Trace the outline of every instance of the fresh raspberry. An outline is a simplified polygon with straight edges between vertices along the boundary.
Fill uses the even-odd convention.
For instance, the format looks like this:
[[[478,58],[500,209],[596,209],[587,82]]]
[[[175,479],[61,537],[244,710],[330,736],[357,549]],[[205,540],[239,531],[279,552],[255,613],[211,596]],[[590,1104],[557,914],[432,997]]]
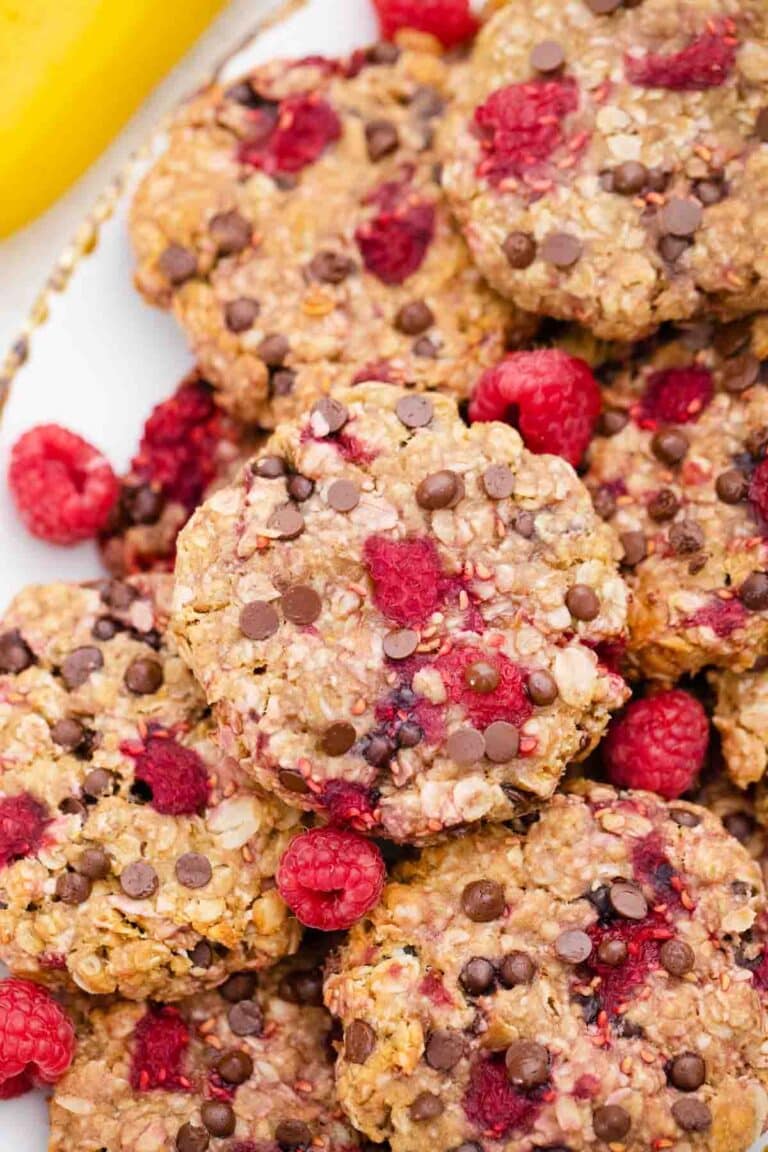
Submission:
[[[281,102],[276,117],[257,111],[254,131],[242,144],[239,151],[239,161],[270,174],[295,173],[317,161],[329,144],[340,138],[342,129],[338,116],[329,103],[315,94],[289,96]]]
[[[399,285],[419,269],[424,260],[434,235],[435,225],[435,207],[430,203],[408,200],[403,194],[394,206],[387,203],[374,218],[359,226],[354,235],[366,269],[384,283],[390,285]]]
[[[471,38],[477,32],[478,22],[471,11],[469,0],[373,0],[379,22],[381,35],[384,39],[391,40],[400,29],[407,28],[430,34],[436,38],[447,48],[451,48]]]
[[[749,499],[764,526],[768,523],[768,459],[764,459],[757,466],[751,478],[749,489]]]
[[[50,543],[62,545],[71,545],[95,536],[105,524],[119,493],[118,481],[107,459],[95,448],[79,436],[55,424],[36,426],[21,436],[12,448],[8,476],[10,490],[20,516],[30,533]]]
[[[513,1133],[524,1133],[530,1131],[541,1107],[541,1102],[535,1093],[523,1094],[515,1089],[508,1078],[503,1053],[475,1061],[470,1073],[469,1083],[463,1101],[463,1105],[466,1116],[481,1132],[494,1140],[502,1140]]]
[[[673,368],[655,372],[650,375],[636,415],[637,423],[642,427],[652,428],[660,424],[683,424],[696,421],[711,401],[714,393],[713,379],[708,369],[696,366],[684,368]]]
[[[71,1063],[75,1048],[75,1034],[71,1021],[63,1009],[42,986],[23,979],[8,979],[0,983],[0,1100],[20,1095],[37,1085],[53,1084],[64,1075]]]
[[[348,929],[375,905],[381,893],[385,878],[385,866],[378,847],[354,832],[327,827],[310,830],[295,838],[282,857],[277,874],[277,885],[281,895],[301,923],[308,927],[328,931]]]
[[[504,721],[519,727],[529,718],[533,710],[525,689],[525,677],[520,667],[501,652],[486,652],[476,647],[464,646],[454,648],[436,660],[435,666],[445,684],[449,699],[454,703],[462,705],[468,717],[476,727],[483,729],[495,721]],[[473,690],[468,683],[468,675],[475,664],[489,665],[498,677],[498,684],[492,691],[483,693]]]
[[[362,785],[342,780],[331,780],[325,787],[320,798],[320,802],[329,815],[331,821],[337,824],[350,826],[363,830],[368,830],[375,826],[376,821],[374,813],[376,796],[369,789]]]
[[[41,845],[44,831],[50,820],[43,804],[27,793],[0,798],[0,867],[35,853]]]
[[[422,625],[439,606],[443,598],[443,576],[441,562],[434,543],[430,538],[415,537],[397,541],[378,536],[367,538],[364,547],[364,561],[373,584],[373,599],[376,606],[388,619],[403,626]]]
[[[141,1092],[159,1089],[170,1091],[182,1091],[191,1089],[190,1081],[182,1073],[182,1065],[189,1043],[189,1030],[176,1008],[152,1006],[139,1021],[134,1031],[132,1060],[129,1075],[132,1088]]]
[[[588,365],[582,360],[569,355],[559,348],[512,353],[482,375],[475,386],[469,407],[470,421],[504,421],[517,427],[526,445],[532,452],[558,454],[574,466],[580,462],[592,436],[601,408],[600,389]]]
[[[724,600],[715,596],[711,602],[683,619],[680,625],[684,628],[706,627],[711,629],[719,638],[725,638],[744,625],[747,618],[747,612],[739,599],[735,598]]]
[[[706,713],[699,701],[685,691],[674,689],[662,692],[654,697],[632,701],[620,718],[614,721],[602,746],[604,763],[610,780],[615,786],[655,792],[668,799],[677,798],[691,787],[703,764],[709,741],[709,727]]]
[[[661,54],[648,54],[641,57],[627,56],[625,62],[627,80],[641,87],[650,87],[681,91],[703,90],[723,85],[734,65],[738,43],[729,22],[721,22],[695,38],[681,51],[667,55]]]
[[[207,769],[201,758],[194,750],[181,745],[171,738],[153,736],[149,738],[136,758],[134,771],[135,779],[150,789],[152,807],[158,812],[165,815],[179,815],[200,813],[208,802],[210,789]]]
[[[578,108],[579,100],[578,88],[572,77],[561,80],[535,81],[508,85],[496,90],[475,110],[474,123],[484,154],[478,166],[478,175],[496,186],[509,177],[521,178],[537,172],[565,142],[564,119]]]

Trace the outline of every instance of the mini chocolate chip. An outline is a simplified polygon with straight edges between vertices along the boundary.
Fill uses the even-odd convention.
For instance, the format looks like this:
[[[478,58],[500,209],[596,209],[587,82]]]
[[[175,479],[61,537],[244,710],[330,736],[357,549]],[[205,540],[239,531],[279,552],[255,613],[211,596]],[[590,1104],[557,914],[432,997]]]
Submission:
[[[375,767],[380,767],[386,764],[392,757],[394,750],[392,743],[388,738],[380,734],[374,734],[368,740],[363,750],[363,758],[370,764]]]
[[[675,553],[679,555],[685,555],[697,552],[702,548],[705,542],[704,532],[698,524],[691,520],[683,520],[672,525],[669,535],[669,541]]]
[[[609,489],[605,487],[600,487],[592,493],[592,500],[595,511],[603,520],[608,521],[615,515],[617,508],[616,499]]]
[[[258,986],[258,976],[252,972],[241,972],[232,974],[218,989],[222,997],[230,1003],[238,1003],[239,1001],[251,999]]]
[[[712,342],[716,350],[721,356],[726,358],[734,356],[751,342],[752,328],[751,318],[743,318],[738,320],[716,326],[712,336]]]
[[[59,810],[66,815],[72,815],[80,817],[84,819],[87,818],[88,811],[85,805],[73,797],[66,797],[59,803]]]
[[[636,921],[642,920],[648,915],[648,904],[642,891],[636,884],[625,881],[617,881],[610,886],[608,898],[612,911],[617,915],[623,918]]]
[[[606,15],[611,14],[617,10],[622,4],[622,0],[585,0],[588,7],[595,15]]]
[[[215,1137],[225,1137],[233,1134],[236,1124],[236,1118],[234,1110],[228,1102],[220,1100],[209,1100],[202,1103],[200,1111],[202,1121],[209,1133]]]
[[[512,495],[515,485],[514,475],[509,467],[503,464],[494,464],[486,468],[482,477],[482,484],[486,494],[490,499],[497,500],[505,499]]]
[[[464,1040],[460,1032],[447,1029],[438,1029],[430,1033],[425,1048],[425,1060],[430,1067],[438,1071],[449,1071],[460,1061],[465,1051],[465,1045]]]
[[[548,1082],[550,1074],[549,1054],[546,1048],[537,1042],[521,1039],[513,1042],[506,1051],[505,1062],[508,1079],[517,1088],[528,1091],[541,1086]]]
[[[389,41],[380,41],[369,47],[366,51],[366,57],[369,63],[377,65],[383,65],[394,64],[398,59],[400,55],[400,49],[393,43]]]
[[[370,122],[365,126],[365,135],[368,155],[371,160],[375,162],[396,151],[400,143],[397,129],[394,123],[385,119],[378,119]]]
[[[78,872],[83,876],[91,880],[104,879],[110,872],[110,859],[107,853],[99,846],[86,849],[82,852],[75,865]]]
[[[682,1091],[689,1092],[695,1091],[706,1081],[706,1064],[702,1057],[696,1053],[686,1052],[677,1056],[669,1063],[667,1071],[669,1080],[673,1086]]]
[[[102,653],[97,647],[89,646],[83,646],[72,651],[64,660],[61,666],[61,675],[68,690],[75,690],[87,682],[92,673],[102,668],[104,663]]]
[[[162,513],[165,503],[163,493],[149,484],[143,484],[124,488],[121,495],[121,506],[130,524],[137,525],[150,525],[156,523]]]
[[[334,434],[342,429],[349,419],[348,411],[342,403],[329,396],[323,396],[312,408],[312,414],[315,419],[312,424],[321,426],[316,432],[317,435],[322,436]]]
[[[209,943],[205,940],[199,940],[188,954],[193,967],[199,968],[206,971],[213,964],[213,951]]]
[[[723,817],[723,824],[728,833],[741,843],[746,843],[754,833],[755,829],[755,821],[749,813],[745,812],[730,813]]]
[[[763,572],[753,572],[743,583],[739,591],[739,598],[748,611],[762,611],[768,608],[768,575]]]
[[[70,752],[78,748],[85,738],[86,730],[78,720],[70,717],[64,717],[56,722],[50,729],[51,738],[57,745]]]
[[[161,254],[158,261],[158,268],[173,286],[179,286],[195,276],[197,269],[197,260],[194,253],[181,245],[175,243],[168,246]]]
[[[278,368],[282,366],[290,350],[289,340],[283,334],[273,333],[266,336],[256,348],[256,353],[263,362],[269,367]]]
[[[283,613],[287,620],[301,626],[306,626],[316,622],[322,611],[322,603],[318,593],[308,585],[295,585],[282,594],[281,603]]]
[[[500,675],[496,666],[485,660],[478,660],[468,665],[465,669],[463,678],[466,686],[476,693],[483,695],[492,693],[499,685]]]
[[[658,459],[663,463],[674,465],[683,460],[689,448],[689,442],[684,433],[671,429],[657,431],[651,441],[652,450]]]
[[[397,733],[397,739],[399,747],[407,748],[416,747],[421,741],[423,737],[423,732],[420,726],[414,722],[407,721],[400,726]]]
[[[340,284],[345,280],[355,271],[356,265],[350,258],[340,253],[330,250],[323,250],[315,255],[310,264],[310,272],[319,281],[336,285]]]
[[[275,1131],[275,1139],[282,1148],[290,1150],[309,1146],[312,1142],[312,1134],[308,1125],[302,1121],[294,1119],[289,1119],[280,1122]]]
[[[724,389],[731,394],[741,394],[756,383],[760,374],[761,363],[753,353],[748,350],[725,364],[722,374],[722,381]]]
[[[686,239],[669,235],[664,235],[659,239],[658,246],[658,250],[665,261],[670,264],[674,264],[687,249],[690,243]]]
[[[648,180],[648,170],[643,164],[636,161],[626,161],[613,169],[613,190],[620,195],[636,195],[644,189]]]
[[[357,484],[348,480],[340,479],[333,482],[328,490],[327,497],[329,506],[334,510],[341,513],[348,513],[358,506],[360,499],[360,490]]]
[[[74,906],[79,905],[87,901],[91,893],[91,882],[87,876],[74,872],[65,872],[57,878],[55,889],[56,895],[63,903]]]
[[[278,771],[278,779],[281,786],[286,790],[292,793],[300,795],[305,795],[309,793],[310,788],[304,776],[296,769],[283,768]]]
[[[276,455],[266,455],[254,461],[251,467],[253,474],[262,479],[277,479],[283,477],[286,473],[287,469],[285,460],[281,457]]]
[[[284,397],[290,395],[293,391],[297,373],[290,369],[284,368],[276,370],[271,370],[269,381],[269,389],[271,397]]]
[[[735,505],[746,497],[749,486],[745,474],[736,469],[730,469],[717,476],[715,487],[718,498],[723,502],[730,505]]]
[[[399,629],[386,634],[383,639],[383,651],[388,658],[394,660],[401,660],[406,659],[414,653],[419,643],[419,634],[411,629]]]
[[[435,318],[431,308],[424,300],[417,300],[406,304],[401,307],[395,317],[395,327],[404,334],[414,336],[422,334],[434,323]]]
[[[474,764],[483,757],[485,749],[485,742],[481,733],[472,727],[465,727],[454,731],[449,735],[446,744],[446,753],[455,764],[466,765]]]
[[[229,1026],[233,1033],[238,1036],[259,1035],[263,1029],[263,1015],[257,1001],[242,998],[228,1010],[228,1020]]]
[[[293,1003],[312,1006],[323,1006],[323,971],[318,968],[293,970],[281,979],[279,986],[279,995],[284,999]]]
[[[186,1123],[179,1128],[175,1142],[177,1152],[206,1152],[209,1146],[210,1140],[209,1133],[203,1128],[197,1127],[190,1123]]]
[[[596,1108],[593,1114],[593,1126],[596,1137],[608,1143],[620,1142],[629,1131],[631,1126],[631,1117],[625,1109],[616,1105],[607,1105]]]
[[[95,799],[105,794],[111,790],[114,778],[111,773],[102,768],[97,768],[88,772],[83,781],[82,788],[83,794],[91,798]]]
[[[158,877],[153,867],[143,860],[137,860],[126,866],[120,874],[119,883],[125,895],[132,899],[146,899],[155,893],[158,887]]]
[[[248,1054],[240,1050],[234,1050],[225,1053],[220,1057],[215,1066],[220,1077],[228,1084],[239,1085],[245,1083],[253,1073],[253,1061]]]
[[[581,257],[583,250],[582,242],[576,237],[566,232],[555,232],[549,234],[542,243],[540,250],[541,259],[561,269],[568,269],[578,262]]]
[[[472,995],[480,995],[490,990],[494,986],[496,974],[493,964],[484,957],[474,957],[465,964],[460,974],[460,981],[465,990]]]
[[[536,967],[530,956],[521,951],[514,951],[504,957],[499,967],[499,978],[501,983],[508,988],[524,985],[528,985],[533,981],[536,971]]]
[[[653,497],[648,506],[648,514],[654,521],[661,522],[673,519],[680,507],[678,499],[672,490],[668,488],[661,488]]]
[[[546,39],[536,44],[531,51],[530,58],[531,67],[536,71],[543,74],[551,74],[559,71],[565,63],[565,54],[561,44],[551,39]]]
[[[301,503],[305,502],[314,493],[314,481],[303,475],[299,474],[295,474],[290,476],[287,482],[287,491],[289,496],[295,501]]]
[[[126,611],[139,595],[138,590],[121,580],[114,579],[107,582],[100,592],[100,600],[116,611]]]
[[[188,852],[179,857],[176,862],[175,869],[176,878],[181,885],[190,889],[199,889],[207,886],[212,878],[212,868],[210,862],[206,856],[196,852]]]
[[[559,959],[566,963],[573,964],[580,964],[587,960],[592,951],[592,941],[587,933],[579,929],[569,929],[562,932],[555,941],[555,952]]]
[[[660,214],[660,222],[664,233],[674,237],[685,238],[692,236],[701,225],[703,213],[701,204],[696,199],[686,199],[678,197],[672,197],[663,207]]]
[[[526,539],[530,539],[534,535],[535,527],[535,522],[533,514],[529,511],[525,510],[519,510],[515,516],[513,526],[517,534]]]
[[[261,641],[270,638],[278,631],[280,623],[278,613],[272,605],[265,601],[255,600],[244,605],[239,616],[239,627],[242,634],[249,639]]]
[[[300,511],[292,504],[286,504],[274,510],[268,519],[267,526],[270,530],[277,532],[280,539],[287,540],[297,539],[304,531],[306,526],[304,518]]]
[[[485,748],[485,753],[488,759],[495,763],[507,763],[517,755],[519,748],[519,733],[513,725],[504,721],[494,721],[484,730]]]
[[[227,256],[237,254],[250,245],[252,236],[252,227],[248,220],[237,210],[233,210],[218,214],[212,217],[209,223],[209,231],[216,244],[219,254]]]
[[[410,395],[399,398],[395,411],[402,424],[408,428],[414,429],[427,426],[433,418],[434,412],[433,404],[427,396],[421,395]]]
[[[695,182],[693,186],[693,192],[697,199],[705,206],[709,206],[717,203],[724,199],[726,192],[726,187],[721,181],[711,180],[701,180]]]
[[[366,1022],[361,1019],[355,1019],[350,1023],[345,1032],[344,1041],[345,1056],[350,1063],[357,1064],[364,1064],[374,1050],[376,1043],[376,1034],[373,1028]]]
[[[768,106],[765,106],[758,111],[755,123],[755,133],[760,141],[764,143],[768,141]]]
[[[430,1092],[425,1091],[418,1094],[409,1107],[409,1112],[412,1119],[417,1122],[426,1122],[435,1119],[443,1113],[445,1107],[439,1097]]]
[[[547,671],[543,669],[536,669],[529,674],[526,687],[529,698],[536,705],[542,707],[550,705],[558,696],[558,688],[554,677]]]
[[[485,923],[498,919],[503,913],[505,908],[504,890],[498,882],[486,879],[481,879],[467,884],[461,893],[461,908],[465,915],[474,922]]]
[[[613,408],[604,410],[599,417],[597,429],[599,434],[606,437],[611,437],[616,435],[626,427],[629,419],[629,415],[625,410]]]
[[[421,481],[416,490],[416,501],[423,508],[429,510],[436,510],[454,507],[463,497],[465,493],[464,482],[458,474],[450,470],[441,470],[427,476]]]
[[[695,813],[687,809],[680,808],[670,809],[670,817],[679,827],[696,828],[701,822],[701,818]]]
[[[14,629],[0,635],[0,673],[7,674],[20,674],[34,663],[33,653],[22,637],[19,631]]]
[[[352,724],[345,722],[337,722],[325,729],[320,744],[322,751],[330,757],[337,757],[343,755],[351,749],[356,740],[356,731]]]
[[[634,567],[647,558],[647,541],[645,535],[641,530],[624,532],[620,536],[620,541],[624,551],[623,564],[629,567]]]
[[[600,600],[592,588],[583,584],[575,584],[568,590],[565,600],[568,610],[575,619],[586,622],[596,619],[600,612]]]
[[[525,270],[536,260],[537,246],[533,237],[529,234],[522,231],[512,231],[507,236],[502,246],[502,250],[510,266],[517,270]]]
[[[137,695],[150,695],[156,693],[164,683],[164,674],[162,664],[150,658],[136,658],[128,667],[124,675],[124,682],[129,691]]]
[[[598,961],[612,967],[616,967],[625,963],[628,955],[628,948],[626,942],[620,939],[609,939],[602,940],[599,946],[597,954]]]
[[[694,1132],[707,1131],[712,1125],[712,1115],[708,1106],[697,1097],[685,1097],[676,1101],[672,1106],[672,1116],[681,1129]]]
[[[224,316],[226,325],[229,331],[239,334],[250,329],[260,312],[260,304],[256,299],[241,297],[226,303],[224,307]]]

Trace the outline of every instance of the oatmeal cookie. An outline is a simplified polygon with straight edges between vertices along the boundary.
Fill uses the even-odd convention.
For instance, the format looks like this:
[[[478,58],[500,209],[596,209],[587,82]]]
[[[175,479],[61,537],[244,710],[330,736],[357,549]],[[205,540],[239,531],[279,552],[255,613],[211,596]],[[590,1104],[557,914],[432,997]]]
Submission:
[[[273,879],[281,856],[296,829],[298,815],[249,784],[234,761],[217,750],[205,700],[165,631],[172,578],[158,575],[95,586],[60,584],[28,588],[13,601],[0,627],[0,956],[14,972],[55,986],[72,984],[90,993],[173,999],[222,982],[233,969],[262,968],[296,949],[299,929],[277,893]]]
[[[276,61],[262,66],[225,90],[215,84],[184,106],[171,129],[168,147],[140,186],[132,208],[131,230],[138,263],[136,282],[149,301],[173,308],[207,377],[217,386],[222,404],[244,419],[274,426],[270,400],[279,400],[281,416],[298,411],[303,387],[291,401],[301,369],[314,367],[346,386],[355,374],[467,395],[478,372],[501,357],[507,345],[529,338],[536,322],[496,296],[478,274],[442,196],[432,134],[447,97],[449,65],[432,54],[380,45],[345,60]],[[316,378],[311,371],[298,382],[305,388]]]
[[[616,567],[616,538],[594,513],[588,494],[569,465],[559,457],[531,455],[513,429],[495,422],[464,426],[450,397],[417,395],[380,383],[338,392],[318,403],[304,419],[281,427],[235,485],[219,492],[197,511],[179,538],[174,623],[183,651],[218,715],[225,751],[242,759],[258,781],[287,800],[406,842],[483,819],[503,820],[551,795],[568,761],[589,751],[626,695],[625,683],[606,663],[626,624],[626,589]]]
[[[632,340],[647,334],[662,322],[684,320],[714,310],[728,317],[768,307],[768,216],[765,206],[768,195],[768,9],[762,0],[646,0],[641,4],[607,0],[509,0],[480,32],[468,72],[459,74],[458,102],[438,140],[445,161],[443,185],[481,271],[497,290],[526,310],[579,321],[608,339]]]
[[[760,863],[765,878],[768,878],[768,822],[764,808],[764,790],[753,787],[743,790],[735,786],[722,771],[718,771],[705,781],[694,797],[695,803],[709,809],[721,820],[727,831],[743,845],[751,857]]]
[[[179,1151],[276,1152],[280,1149],[316,1148],[328,1152],[349,1152],[367,1142],[361,1141],[341,1113],[334,1092],[330,1016],[322,1006],[322,974],[311,956],[302,955],[264,974],[236,973],[218,990],[201,993],[174,1005],[123,1003],[93,1010],[80,1027],[79,1047],[72,1068],[57,1086],[51,1104],[51,1152],[129,1152],[174,1148]]]
[[[721,736],[723,756],[728,773],[736,785],[743,789],[762,780],[768,768],[768,670],[759,669],[736,675],[732,672],[714,671],[709,674],[709,681],[716,693],[713,721]]]
[[[389,1139],[394,1152],[428,1149],[620,1147],[629,1151],[677,1147],[743,1152],[761,1132],[766,1115],[765,1017],[759,987],[765,937],[755,928],[766,906],[760,868],[709,812],[686,803],[666,804],[650,793],[621,793],[593,784],[582,798],[558,794],[524,835],[497,827],[427,849],[417,861],[402,865],[367,922],[356,927],[326,983],[326,1002],[345,1028],[337,1068],[338,1097],[353,1122],[372,1139]]]
[[[768,640],[768,464],[764,458],[768,439],[768,393],[764,363],[768,356],[768,318],[716,327],[705,324],[663,334],[626,364],[603,368],[605,412],[589,451],[586,480],[600,514],[616,528],[623,546],[625,571],[631,590],[629,659],[631,667],[644,675],[672,680],[710,664],[738,671],[751,667]]]

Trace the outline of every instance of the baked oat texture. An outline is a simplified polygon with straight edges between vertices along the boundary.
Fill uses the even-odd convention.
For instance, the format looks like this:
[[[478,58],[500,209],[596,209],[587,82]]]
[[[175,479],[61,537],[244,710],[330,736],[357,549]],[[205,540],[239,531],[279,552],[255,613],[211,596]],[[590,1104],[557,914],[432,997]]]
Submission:
[[[296,829],[299,816],[246,781],[235,762],[217,752],[205,700],[165,631],[171,591],[170,575],[85,586],[60,583],[26,589],[14,599],[0,627],[0,736],[3,772],[0,790],[0,955],[14,973],[56,986],[74,985],[89,993],[173,999],[222,982],[230,971],[268,966],[296,948],[300,930],[277,893],[273,878],[281,855]]]
[[[558,794],[524,836],[498,827],[427,849],[419,861],[402,865],[367,922],[356,926],[326,982],[326,1002],[345,1027],[337,1068],[339,1098],[353,1122],[372,1139],[389,1139],[394,1152],[436,1148],[620,1147],[632,1151],[660,1146],[744,1152],[761,1131],[766,1114],[764,1016],[760,993],[764,938],[753,929],[764,912],[765,894],[758,866],[712,814],[685,802],[667,806],[655,796],[591,785],[582,798]]]
[[[696,803],[712,811],[723,823],[726,830],[742,844],[752,858],[759,862],[765,881],[768,877],[768,813],[765,809],[765,789],[753,787],[743,790],[732,783],[722,771],[716,771],[697,791],[694,798]]]
[[[258,782],[294,803],[336,816],[399,841],[417,840],[483,819],[506,820],[550,797],[568,761],[588,753],[627,694],[623,681],[603,662],[601,645],[623,638],[627,593],[616,567],[616,538],[596,517],[586,490],[564,459],[528,453],[514,429],[494,422],[465,427],[452,400],[444,395],[418,396],[382,383],[339,391],[297,422],[283,425],[235,485],[219,492],[198,510],[179,538],[173,621],[183,651],[217,713],[223,749],[243,762]]]
[[[768,306],[767,216],[768,168],[766,85],[768,78],[768,10],[762,0],[649,0],[633,5],[593,0],[509,0],[479,34],[467,75],[461,74],[457,105],[438,141],[445,161],[443,184],[480,269],[497,290],[525,309],[583,323],[608,339],[636,339],[666,320],[682,320],[713,311],[732,316]]]
[[[716,693],[713,721],[720,734],[725,765],[732,780],[742,789],[763,780],[768,766],[768,674],[764,669],[738,674],[713,670],[709,675],[709,680]]]

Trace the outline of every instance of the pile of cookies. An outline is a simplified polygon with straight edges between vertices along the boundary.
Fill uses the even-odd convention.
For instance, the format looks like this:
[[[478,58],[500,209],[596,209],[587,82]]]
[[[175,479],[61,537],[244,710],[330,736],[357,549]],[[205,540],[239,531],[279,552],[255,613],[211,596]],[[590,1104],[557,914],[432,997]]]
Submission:
[[[178,318],[200,366],[151,414],[129,473],[118,480],[94,450],[60,428],[33,429],[13,451],[10,486],[31,531],[59,543],[98,533],[107,576],[86,584],[30,587],[13,600],[0,626],[0,953],[13,975],[0,989],[0,1096],[53,1081],[51,1150],[73,1152],[433,1152],[746,1152],[768,1126],[768,148],[768,7],[763,0],[495,0],[477,22],[464,0],[375,0],[386,39],[345,59],[275,60],[226,85],[214,83],[185,103],[131,205],[138,290]],[[63,461],[65,479],[40,509],[43,459]]]

